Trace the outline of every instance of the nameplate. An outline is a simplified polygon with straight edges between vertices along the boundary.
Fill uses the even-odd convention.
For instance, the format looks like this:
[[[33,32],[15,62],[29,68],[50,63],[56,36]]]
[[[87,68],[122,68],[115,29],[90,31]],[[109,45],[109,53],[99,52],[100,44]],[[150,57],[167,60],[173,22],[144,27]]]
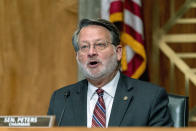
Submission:
[[[52,127],[54,124],[55,120],[55,116],[0,116],[0,126],[11,127]]]

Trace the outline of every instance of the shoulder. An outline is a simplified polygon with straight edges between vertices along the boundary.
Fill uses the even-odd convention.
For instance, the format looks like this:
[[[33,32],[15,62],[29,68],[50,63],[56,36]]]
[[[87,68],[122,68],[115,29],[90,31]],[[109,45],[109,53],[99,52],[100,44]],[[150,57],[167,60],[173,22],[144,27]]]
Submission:
[[[76,83],[69,85],[63,87],[54,91],[55,94],[62,94],[68,91],[71,92],[76,92],[80,90],[82,89],[80,88],[83,88],[88,85],[86,84],[88,83],[86,79],[84,80],[82,80]]]
[[[133,79],[123,75],[121,80],[122,86],[120,87],[128,87],[130,91],[129,92],[133,97],[133,98],[136,103],[134,104],[141,106],[141,107],[145,107],[151,110],[151,109],[155,108],[155,106],[159,104],[160,105],[167,105],[169,101],[168,100],[168,95],[165,89],[157,85],[153,84],[149,82],[141,81],[142,80]]]
[[[135,91],[134,92],[143,95],[141,94],[146,95],[152,96],[150,95],[160,93],[166,94],[166,92],[164,88],[149,82],[144,81],[136,79],[135,79],[128,77],[121,73],[121,78],[120,78],[122,82],[120,83],[123,83],[126,87],[133,88],[131,89]]]

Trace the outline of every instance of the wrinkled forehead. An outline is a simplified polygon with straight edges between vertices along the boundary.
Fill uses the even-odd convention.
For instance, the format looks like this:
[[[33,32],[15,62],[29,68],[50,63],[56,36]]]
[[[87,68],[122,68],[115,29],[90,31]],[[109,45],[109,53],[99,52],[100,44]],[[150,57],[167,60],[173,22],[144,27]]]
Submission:
[[[111,40],[111,34],[109,30],[102,26],[96,25],[90,25],[83,27],[80,31],[78,37],[78,41],[94,40],[96,41],[99,40]]]

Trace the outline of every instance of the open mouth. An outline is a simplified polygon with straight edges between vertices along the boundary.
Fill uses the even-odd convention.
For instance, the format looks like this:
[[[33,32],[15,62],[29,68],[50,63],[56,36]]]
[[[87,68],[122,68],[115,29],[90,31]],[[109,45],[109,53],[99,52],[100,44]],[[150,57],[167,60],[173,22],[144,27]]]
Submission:
[[[90,62],[90,65],[95,65],[99,62],[96,61],[92,61],[94,62]]]
[[[97,61],[90,61],[88,64],[89,67],[94,68],[98,66],[99,62]]]

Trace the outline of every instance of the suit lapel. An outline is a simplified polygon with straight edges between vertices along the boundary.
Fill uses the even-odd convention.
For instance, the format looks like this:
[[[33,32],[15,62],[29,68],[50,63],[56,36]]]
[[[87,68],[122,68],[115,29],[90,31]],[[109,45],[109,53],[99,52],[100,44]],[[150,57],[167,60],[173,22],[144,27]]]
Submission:
[[[132,91],[132,83],[131,85],[130,80],[128,83],[127,77],[126,77],[122,74],[121,74],[117,88],[113,103],[112,110],[110,115],[109,126],[120,126],[121,122],[123,119],[128,107],[132,100],[133,96],[131,89]]]
[[[85,80],[80,83],[80,85],[75,89],[73,94],[71,98],[72,98],[72,107],[74,114],[74,121],[76,122],[76,126],[87,126],[87,88],[88,84],[86,80]]]

